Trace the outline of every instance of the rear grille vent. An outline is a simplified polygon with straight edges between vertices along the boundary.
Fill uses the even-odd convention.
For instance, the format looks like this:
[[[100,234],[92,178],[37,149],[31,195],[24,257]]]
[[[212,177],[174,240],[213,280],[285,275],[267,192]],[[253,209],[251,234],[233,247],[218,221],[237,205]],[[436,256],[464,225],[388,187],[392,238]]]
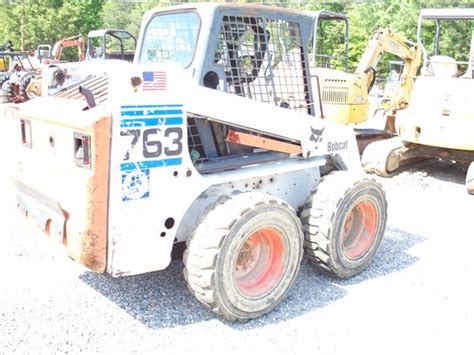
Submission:
[[[102,76],[91,76],[80,82],[74,85],[56,93],[52,96],[71,99],[81,100],[86,101],[85,97],[79,92],[79,85],[88,88],[93,93],[96,104],[98,105],[108,100],[109,78],[104,75]]]
[[[325,103],[348,103],[348,91],[346,90],[338,90],[323,88],[322,93],[322,101]]]

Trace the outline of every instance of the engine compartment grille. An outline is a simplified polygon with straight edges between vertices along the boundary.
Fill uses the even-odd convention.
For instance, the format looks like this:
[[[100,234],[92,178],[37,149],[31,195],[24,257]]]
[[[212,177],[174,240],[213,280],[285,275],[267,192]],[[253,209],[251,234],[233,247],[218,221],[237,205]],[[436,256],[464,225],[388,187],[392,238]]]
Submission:
[[[79,86],[86,87],[93,93],[96,104],[100,104],[108,100],[109,88],[109,78],[105,75],[101,76],[90,76],[78,83],[74,85],[60,91],[54,94],[55,97],[65,98],[86,101],[85,97],[79,92]]]
[[[325,103],[348,103],[348,90],[333,89],[331,88],[323,87],[322,90],[322,101]]]

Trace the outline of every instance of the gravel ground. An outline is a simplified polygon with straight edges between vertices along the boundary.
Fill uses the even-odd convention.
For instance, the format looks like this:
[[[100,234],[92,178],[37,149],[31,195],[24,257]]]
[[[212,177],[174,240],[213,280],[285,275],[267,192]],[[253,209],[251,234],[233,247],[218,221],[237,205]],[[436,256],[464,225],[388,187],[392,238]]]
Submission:
[[[370,267],[363,273],[349,280],[341,281],[319,274],[304,260],[298,277],[287,298],[275,311],[256,320],[243,324],[233,324],[219,318],[202,307],[187,290],[182,275],[182,262],[174,261],[167,270],[138,276],[115,279],[92,273],[71,260],[33,225],[16,213],[12,186],[6,177],[11,166],[8,162],[9,152],[5,147],[11,137],[3,137],[0,149],[6,157],[0,173],[0,208],[2,227],[0,242],[0,354],[101,353],[196,353],[351,354],[474,354],[474,346],[471,339],[474,328],[474,315],[472,279],[474,272],[474,232],[472,226],[474,196],[466,195],[463,184],[466,167],[434,161],[425,162],[416,169],[406,169],[389,179],[380,179],[387,193],[389,204],[389,217],[387,230],[379,251]]]

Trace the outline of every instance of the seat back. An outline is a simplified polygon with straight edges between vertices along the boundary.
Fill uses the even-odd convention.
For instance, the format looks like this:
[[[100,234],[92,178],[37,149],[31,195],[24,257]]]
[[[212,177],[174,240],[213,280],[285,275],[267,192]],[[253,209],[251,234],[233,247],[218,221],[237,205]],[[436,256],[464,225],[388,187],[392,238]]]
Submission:
[[[429,71],[433,76],[442,77],[454,77],[458,75],[458,67],[457,63],[455,59],[451,57],[440,55],[432,56],[429,61],[429,68],[428,66]]]

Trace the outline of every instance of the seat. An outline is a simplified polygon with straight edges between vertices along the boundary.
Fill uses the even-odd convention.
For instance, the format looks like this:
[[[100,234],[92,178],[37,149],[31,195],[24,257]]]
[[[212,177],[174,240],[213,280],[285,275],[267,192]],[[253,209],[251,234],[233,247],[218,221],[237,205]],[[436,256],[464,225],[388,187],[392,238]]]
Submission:
[[[454,77],[458,75],[458,66],[456,61],[454,58],[442,55],[438,55],[436,56],[432,56],[429,61],[429,65],[428,67],[429,71],[433,76],[449,78],[450,77]]]

